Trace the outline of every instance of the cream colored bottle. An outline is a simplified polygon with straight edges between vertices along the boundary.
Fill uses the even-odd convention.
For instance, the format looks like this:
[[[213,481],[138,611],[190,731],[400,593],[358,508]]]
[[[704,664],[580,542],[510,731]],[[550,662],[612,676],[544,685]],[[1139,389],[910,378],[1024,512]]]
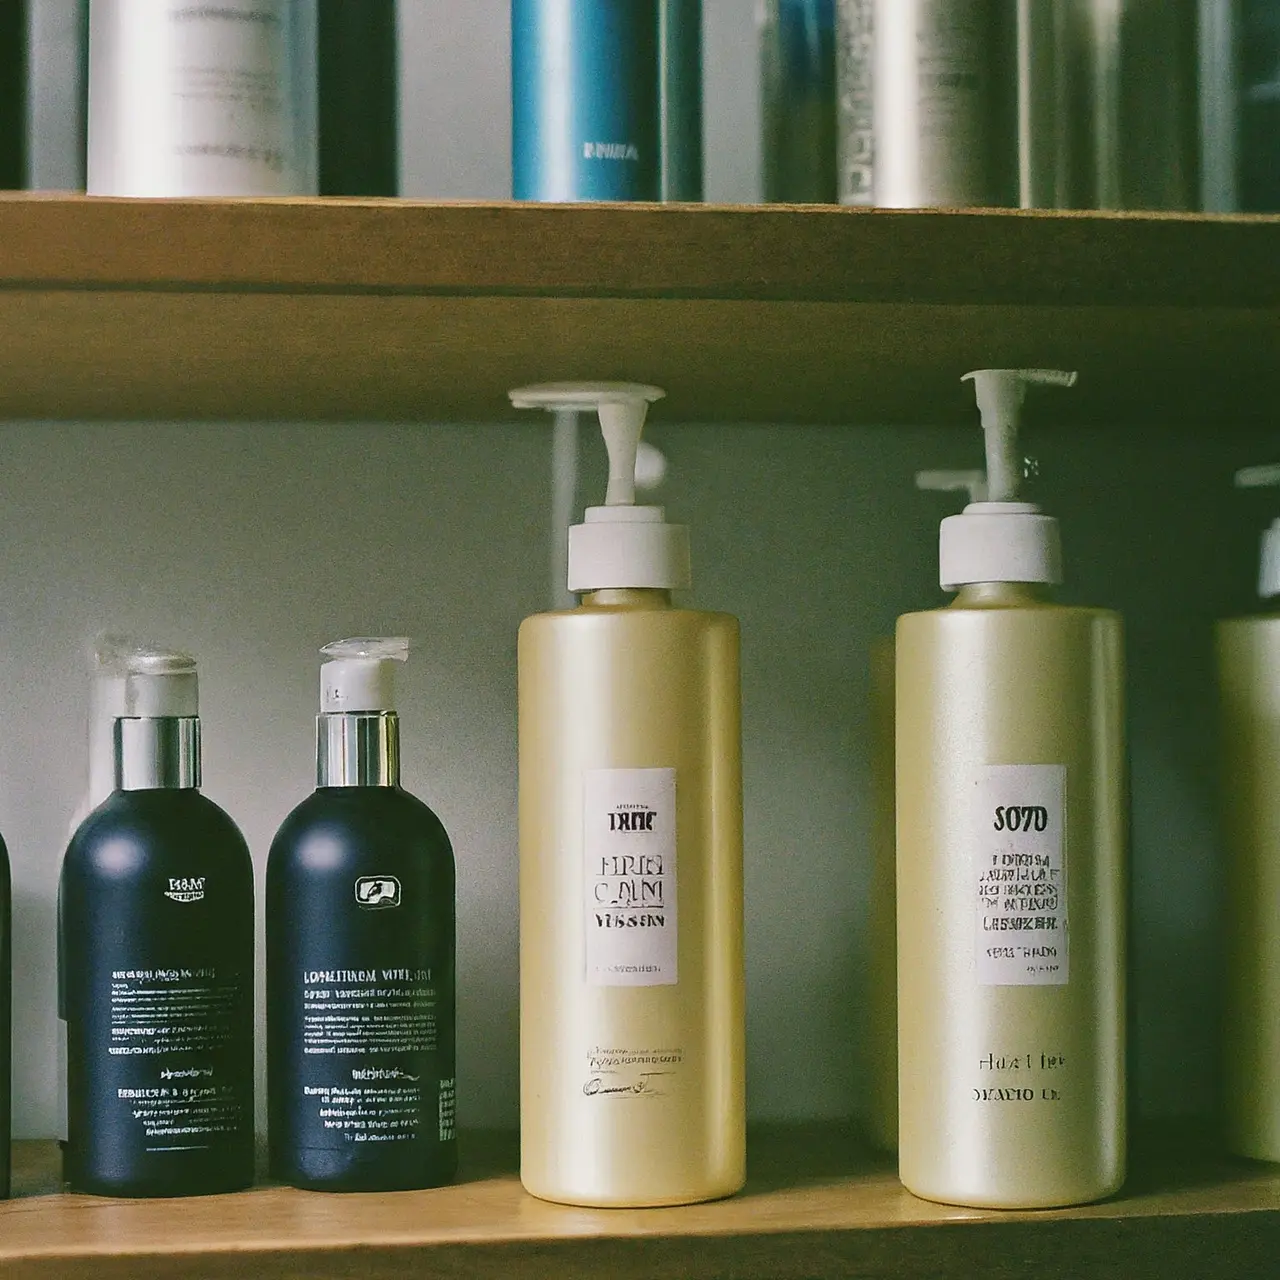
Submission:
[[[1273,612],[1219,622],[1215,636],[1220,712],[1221,797],[1227,857],[1225,1047],[1224,1064],[1228,1148],[1238,1155],[1280,1162],[1280,915],[1274,906],[1280,898],[1280,612],[1275,611],[1280,592],[1280,523],[1277,519],[1263,535],[1258,591]],[[1235,479],[1241,487],[1280,484],[1280,466],[1243,469]]]
[[[1125,1178],[1124,1009],[1126,893],[1122,627],[1114,612],[1053,605],[1046,589],[1061,580],[1057,522],[1017,499],[1016,423],[1026,382],[1073,382],[1053,371],[997,370],[974,374],[987,437],[989,500],[943,522],[940,539],[941,583],[960,594],[949,608],[903,616],[896,632],[896,768],[901,1180],[914,1194],[941,1202],[996,1208],[1050,1207],[1097,1200],[1117,1190]]]
[[[670,590],[689,586],[688,531],[664,522],[662,508],[633,506],[635,454],[647,404],[662,392],[628,384],[560,384],[512,392],[517,407],[597,408],[611,459],[607,499],[569,532],[569,587],[582,597],[578,608],[528,617],[519,633],[521,1064],[521,1179],[528,1192],[551,1201],[607,1207],[668,1205],[713,1199],[738,1191],[745,1179],[745,1105],[739,641],[737,620],[727,615],[673,607]]]

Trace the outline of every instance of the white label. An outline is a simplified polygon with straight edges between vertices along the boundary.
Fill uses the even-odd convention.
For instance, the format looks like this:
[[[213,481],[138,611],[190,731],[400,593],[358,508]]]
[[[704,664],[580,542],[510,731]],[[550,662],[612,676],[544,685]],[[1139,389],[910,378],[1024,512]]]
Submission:
[[[584,776],[584,854],[585,974],[588,984],[610,986],[668,985],[677,983],[676,820],[676,780],[673,768],[587,770]]]
[[[971,818],[977,898],[975,914],[978,982],[983,985],[1065,985],[1069,977],[1064,819],[1065,765],[995,765],[980,767],[974,775]]]

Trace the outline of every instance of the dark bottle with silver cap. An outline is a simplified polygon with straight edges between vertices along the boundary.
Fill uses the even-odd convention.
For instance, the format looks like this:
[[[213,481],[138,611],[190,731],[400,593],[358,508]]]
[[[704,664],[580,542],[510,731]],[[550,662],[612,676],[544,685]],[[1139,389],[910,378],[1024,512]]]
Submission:
[[[408,641],[385,638],[338,641],[322,649],[321,712],[317,719],[317,790],[288,816],[272,844],[267,870],[266,905],[269,1144],[272,1176],[298,1187],[338,1191],[414,1189],[448,1182],[455,1172],[455,867],[450,841],[434,812],[400,787],[399,729],[393,690],[394,665],[407,659]]]
[[[59,1014],[65,1021],[67,1056],[67,1135],[64,1173],[73,1190],[117,1196],[169,1196],[233,1191],[251,1184],[253,1173],[253,1025],[254,891],[251,857],[239,830],[223,810],[200,794],[200,729],[195,659],[183,655],[146,649],[117,653],[110,677],[124,680],[124,715],[114,721],[116,790],[84,820],[73,836],[64,860],[59,888]]]

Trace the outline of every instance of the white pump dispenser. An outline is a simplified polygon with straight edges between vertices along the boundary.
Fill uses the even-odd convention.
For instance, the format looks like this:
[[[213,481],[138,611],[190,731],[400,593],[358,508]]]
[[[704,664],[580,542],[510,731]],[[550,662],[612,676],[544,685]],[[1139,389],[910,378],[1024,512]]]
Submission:
[[[987,500],[971,502],[960,515],[945,518],[940,529],[940,583],[945,591],[980,582],[1025,583],[1055,585],[1062,581],[1060,538],[1057,520],[1043,514],[1038,506],[1018,500],[1022,474],[1017,442],[1020,413],[1028,385],[1039,384],[1069,387],[1076,381],[1076,373],[1049,369],[985,369],[967,373],[962,380],[973,381],[984,432],[987,464]]]
[[[1276,518],[1262,534],[1258,586],[1258,595],[1264,599],[1280,596],[1280,518]],[[1237,488],[1280,486],[1280,463],[1243,468],[1235,473],[1234,481]]]
[[[508,394],[515,408],[541,408],[552,412],[595,408],[609,455],[609,475],[604,505],[586,508],[583,523],[569,528],[568,587],[571,592],[632,588],[687,589],[690,584],[690,553],[687,527],[666,523],[662,506],[636,505],[637,455],[648,405],[664,396],[662,389],[641,384],[602,382],[573,382],[544,384],[514,389]]]

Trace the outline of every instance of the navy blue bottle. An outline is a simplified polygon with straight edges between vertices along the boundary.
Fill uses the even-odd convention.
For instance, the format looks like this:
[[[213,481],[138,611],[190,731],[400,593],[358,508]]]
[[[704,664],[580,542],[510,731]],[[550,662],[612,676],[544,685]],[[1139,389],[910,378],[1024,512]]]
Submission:
[[[129,715],[115,722],[116,790],[79,825],[64,858],[59,888],[59,992],[67,1046],[67,1136],[63,1172],[73,1190],[115,1196],[170,1196],[233,1191],[251,1184],[253,1173],[253,872],[248,848],[231,818],[198,791],[200,767],[195,663],[187,657],[153,654],[135,657],[125,679]]]
[[[407,657],[407,642],[384,639],[342,641],[325,647],[317,733],[318,789],[288,816],[272,844],[267,869],[266,907],[269,1141],[272,1177],[315,1190],[358,1191],[414,1189],[447,1183],[456,1172],[454,959],[455,951],[455,868],[449,839],[434,812],[399,786],[399,736],[392,691],[392,664]]]
[[[604,201],[657,200],[660,195],[659,130],[659,0],[511,0],[513,194],[516,199],[547,201]]]

